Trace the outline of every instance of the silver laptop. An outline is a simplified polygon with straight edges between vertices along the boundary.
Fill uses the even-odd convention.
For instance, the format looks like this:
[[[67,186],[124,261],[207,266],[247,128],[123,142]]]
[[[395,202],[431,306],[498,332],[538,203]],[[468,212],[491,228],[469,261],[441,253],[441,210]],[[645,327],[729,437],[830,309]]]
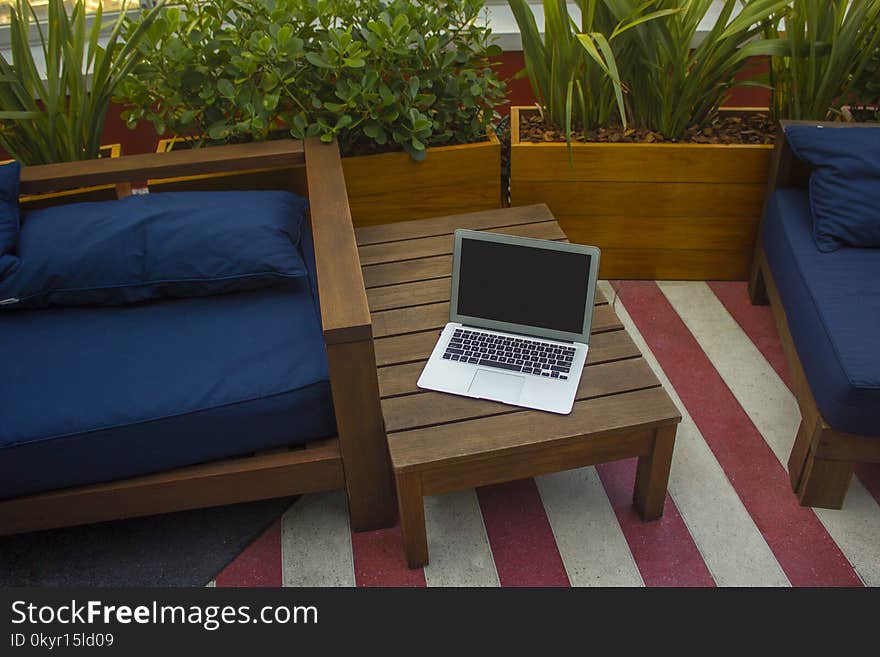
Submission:
[[[571,412],[587,355],[600,254],[595,247],[468,230],[456,230],[454,241],[450,317],[418,381],[419,388],[497,401],[513,405],[565,414]]]

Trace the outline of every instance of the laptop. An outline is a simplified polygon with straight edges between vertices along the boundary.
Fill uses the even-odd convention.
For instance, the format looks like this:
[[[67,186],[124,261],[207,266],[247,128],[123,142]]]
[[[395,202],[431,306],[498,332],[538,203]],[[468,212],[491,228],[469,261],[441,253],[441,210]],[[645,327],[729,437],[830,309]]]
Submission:
[[[421,388],[563,414],[571,412],[588,351],[600,252],[596,247],[469,230],[456,230],[454,240],[450,317],[418,381]]]

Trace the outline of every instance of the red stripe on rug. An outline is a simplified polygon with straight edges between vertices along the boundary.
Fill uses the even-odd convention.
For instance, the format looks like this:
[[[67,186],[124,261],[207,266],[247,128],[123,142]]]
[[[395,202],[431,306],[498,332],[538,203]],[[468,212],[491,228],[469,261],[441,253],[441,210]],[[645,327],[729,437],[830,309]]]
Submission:
[[[409,569],[406,563],[402,537],[399,525],[391,528],[352,534],[352,543],[356,584],[360,587],[426,587],[426,582],[423,568]]]
[[[628,459],[598,465],[596,468],[637,566],[647,586],[698,587],[713,587],[715,583],[672,499],[667,495],[662,519],[650,522],[643,522],[633,505],[633,490],[637,463],[637,459]]]
[[[570,583],[536,484],[532,478],[478,488],[477,492],[486,530],[501,586],[514,587],[568,587]]]
[[[215,578],[216,587],[282,587],[282,576],[281,517],[275,523],[255,540]]]
[[[787,386],[793,391],[791,380],[781,341],[776,328],[772,312],[769,306],[753,306],[749,300],[747,284],[743,282],[712,282],[708,285],[730,314],[760,351]],[[880,464],[874,463],[856,464],[856,475],[875,500],[880,504]]]
[[[811,509],[800,507],[791,491],[787,473],[688,329],[653,281],[624,281],[615,283],[618,294],[703,436],[791,583],[796,586],[860,586],[861,582],[854,570]]]

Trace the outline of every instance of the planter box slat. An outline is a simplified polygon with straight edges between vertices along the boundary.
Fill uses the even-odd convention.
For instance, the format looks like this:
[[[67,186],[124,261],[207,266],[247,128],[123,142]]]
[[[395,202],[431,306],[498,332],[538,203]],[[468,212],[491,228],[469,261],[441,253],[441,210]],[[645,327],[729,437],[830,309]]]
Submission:
[[[615,263],[606,276],[611,279],[625,279],[632,278],[654,280],[744,280],[748,276],[752,254],[744,251],[678,250],[644,249],[610,249],[603,249],[602,257]],[[632,276],[633,272],[638,272],[639,276]]]
[[[773,146],[759,145],[643,144],[574,143],[571,156],[565,143],[524,143],[519,140],[520,113],[534,112],[535,108],[513,108],[511,126],[511,203],[517,206],[546,202],[571,241],[596,245],[603,250],[600,273],[603,278],[645,279],[746,280],[763,203]]]
[[[635,144],[577,143],[573,145],[574,167],[570,167],[566,145],[557,143],[545,144],[519,143],[513,153],[512,165],[523,179],[539,181],[570,181],[641,182],[766,183],[766,175],[762,178],[761,171],[768,169],[772,147],[740,145],[672,144]],[[720,159],[715,151],[726,150],[725,156]],[[559,157],[559,148],[563,149],[564,158]]]
[[[548,199],[554,216],[569,215],[573,216],[672,217],[702,216],[731,217],[756,216],[761,213],[766,184],[717,183],[645,183],[580,181],[576,182],[521,180],[517,175],[516,205],[544,202]]]
[[[748,250],[753,246],[759,221],[756,217],[633,217],[619,216],[603,217],[580,215],[572,215],[559,222],[571,241],[578,243],[600,243],[603,248],[668,250],[727,251]]]
[[[493,132],[486,141],[473,144],[431,147],[424,162],[415,162],[404,152],[342,158],[353,222],[357,226],[367,226],[400,221],[494,209],[501,206],[500,161],[501,157],[500,143]]]

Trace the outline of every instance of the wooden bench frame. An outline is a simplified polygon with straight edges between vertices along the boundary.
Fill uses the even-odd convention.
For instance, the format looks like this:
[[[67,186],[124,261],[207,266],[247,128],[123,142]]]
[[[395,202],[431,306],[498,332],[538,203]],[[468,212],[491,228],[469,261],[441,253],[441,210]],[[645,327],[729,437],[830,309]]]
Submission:
[[[861,436],[835,430],[822,416],[817,406],[792,339],[785,311],[781,303],[778,290],[767,262],[759,229],[749,284],[749,294],[753,304],[770,304],[782,343],[802,418],[788,461],[789,473],[793,489],[801,505],[806,506],[838,509],[842,507],[854,470],[854,464],[860,462],[880,462],[880,438]],[[767,196],[768,200],[776,189],[790,187],[806,188],[809,178],[809,168],[797,159],[785,138],[784,127],[793,124],[820,125],[834,130],[857,126],[880,128],[879,124],[868,124],[792,121],[785,121],[780,124],[772,163]]]
[[[357,531],[390,526],[396,515],[392,478],[379,399],[370,314],[365,292],[338,147],[311,138],[305,142],[290,140],[238,145],[22,168],[21,195],[114,184],[119,195],[130,193],[132,181],[212,173],[234,173],[275,167],[282,175],[284,188],[296,188],[295,176],[302,180],[304,166],[317,264],[317,282],[321,304],[321,316],[339,437],[292,449],[223,460],[112,482],[78,487],[0,501],[0,535],[336,489],[346,488],[352,529]],[[234,177],[222,178],[224,187],[235,188]],[[64,195],[57,203],[76,201],[76,196]]]

